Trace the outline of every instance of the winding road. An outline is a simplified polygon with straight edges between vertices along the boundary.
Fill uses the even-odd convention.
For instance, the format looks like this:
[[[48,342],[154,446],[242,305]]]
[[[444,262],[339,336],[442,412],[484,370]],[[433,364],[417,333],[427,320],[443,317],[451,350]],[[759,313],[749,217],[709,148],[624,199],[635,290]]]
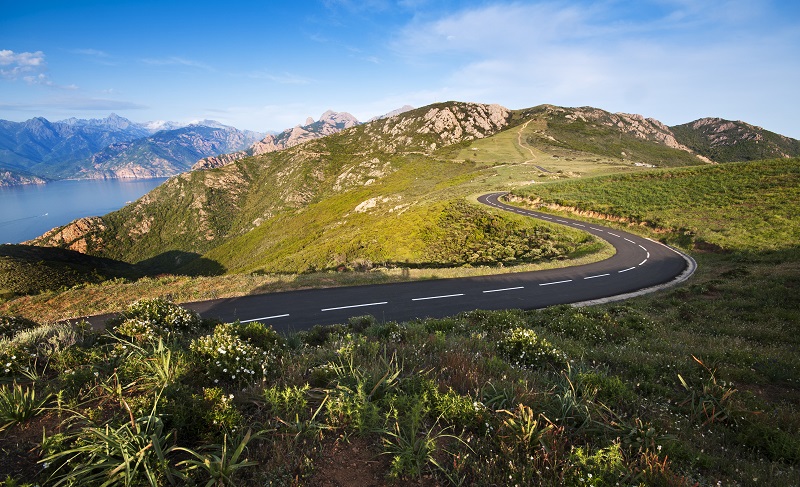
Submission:
[[[570,219],[536,212],[504,204],[499,200],[504,193],[493,193],[480,196],[479,202],[500,209],[580,229],[610,242],[617,251],[613,257],[596,263],[559,269],[488,276],[283,292],[183,304],[206,318],[215,318],[227,322],[238,320],[245,322],[256,321],[271,325],[278,331],[301,331],[317,325],[345,323],[350,317],[371,314],[381,321],[400,321],[427,317],[440,318],[475,309],[495,310],[512,308],[535,309],[559,304],[576,303],[588,304],[624,299],[656,290],[685,280],[693,273],[696,266],[690,257],[656,241],[614,229]]]

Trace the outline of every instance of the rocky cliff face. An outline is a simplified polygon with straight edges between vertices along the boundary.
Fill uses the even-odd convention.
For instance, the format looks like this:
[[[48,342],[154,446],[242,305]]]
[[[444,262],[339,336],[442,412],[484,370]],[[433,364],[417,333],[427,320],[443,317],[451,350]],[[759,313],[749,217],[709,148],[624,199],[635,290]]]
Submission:
[[[29,241],[22,243],[28,245],[64,248],[82,253],[88,253],[92,252],[97,253],[103,250],[103,239],[98,235],[107,228],[101,217],[88,217],[76,220],[64,226],[53,229],[41,236]]]

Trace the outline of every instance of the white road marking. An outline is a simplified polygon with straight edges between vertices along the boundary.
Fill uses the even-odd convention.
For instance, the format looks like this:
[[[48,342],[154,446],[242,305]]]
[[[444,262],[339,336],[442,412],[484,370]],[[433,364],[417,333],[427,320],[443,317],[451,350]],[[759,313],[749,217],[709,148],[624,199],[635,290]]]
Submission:
[[[572,282],[572,278],[568,280],[558,281],[554,282],[544,283],[540,283],[539,286],[545,286],[557,284]]]
[[[615,234],[611,232],[607,232],[608,234],[616,237],[620,237],[620,235]]]
[[[369,303],[361,304],[336,307],[321,309],[321,312],[338,310],[355,308],[364,307],[375,306],[388,304],[388,302],[377,302],[373,303]]]
[[[508,291],[515,290],[524,289],[524,286],[519,286],[517,287],[506,288],[500,289],[489,290],[481,291],[484,293],[490,293]]]
[[[601,232],[604,232],[604,230],[600,229],[601,228],[589,227],[590,229]]]
[[[563,223],[566,223],[564,224],[568,223],[568,222],[564,220],[556,219],[555,221]]]
[[[463,292],[460,294],[456,294],[446,295],[436,296],[417,298],[413,298],[412,301],[421,301],[426,300],[441,299],[455,297],[464,296]]]
[[[632,240],[627,238],[623,238],[627,241],[633,244],[637,243]]]
[[[632,270],[633,270],[637,267],[632,267],[622,270],[618,271],[618,273],[622,273]]]
[[[585,281],[587,279],[591,279],[608,276],[611,274],[607,273],[606,274],[596,275],[592,276],[584,277]]]
[[[573,223],[574,226],[583,227],[585,227],[585,225],[576,223]]]
[[[286,317],[291,316],[288,314],[280,314],[282,315],[277,315],[269,316],[258,318],[246,320],[241,320],[238,322],[242,323],[245,323],[264,320],[274,319]]]
[[[644,265],[647,261],[649,259],[646,259],[642,261],[639,265],[640,266]]]
[[[644,246],[640,245],[638,246],[643,249],[643,250],[647,252],[647,250]]]

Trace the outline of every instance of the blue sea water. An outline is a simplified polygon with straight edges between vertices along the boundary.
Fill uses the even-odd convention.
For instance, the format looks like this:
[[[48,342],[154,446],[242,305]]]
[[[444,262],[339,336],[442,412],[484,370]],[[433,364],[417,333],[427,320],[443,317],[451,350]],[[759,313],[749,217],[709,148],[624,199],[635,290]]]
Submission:
[[[36,237],[55,227],[63,225],[81,217],[92,216],[100,216],[118,209],[142,196],[166,180],[166,178],[155,179],[77,180],[58,181],[40,185],[25,185],[6,188],[0,187],[0,243],[19,243]]]

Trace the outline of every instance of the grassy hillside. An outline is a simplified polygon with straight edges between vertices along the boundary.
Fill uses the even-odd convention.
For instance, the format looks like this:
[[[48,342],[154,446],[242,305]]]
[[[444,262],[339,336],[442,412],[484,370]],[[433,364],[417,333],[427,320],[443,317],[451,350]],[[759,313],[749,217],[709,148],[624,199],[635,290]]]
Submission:
[[[792,248],[800,241],[800,220],[797,215],[797,203],[800,199],[800,159],[795,158],[679,169],[674,169],[627,175],[619,175],[553,184],[538,185],[515,191],[516,195],[544,203],[570,207],[586,212],[595,212],[615,217],[625,217],[635,222],[670,231],[675,240],[710,244],[720,249],[749,251]]]

